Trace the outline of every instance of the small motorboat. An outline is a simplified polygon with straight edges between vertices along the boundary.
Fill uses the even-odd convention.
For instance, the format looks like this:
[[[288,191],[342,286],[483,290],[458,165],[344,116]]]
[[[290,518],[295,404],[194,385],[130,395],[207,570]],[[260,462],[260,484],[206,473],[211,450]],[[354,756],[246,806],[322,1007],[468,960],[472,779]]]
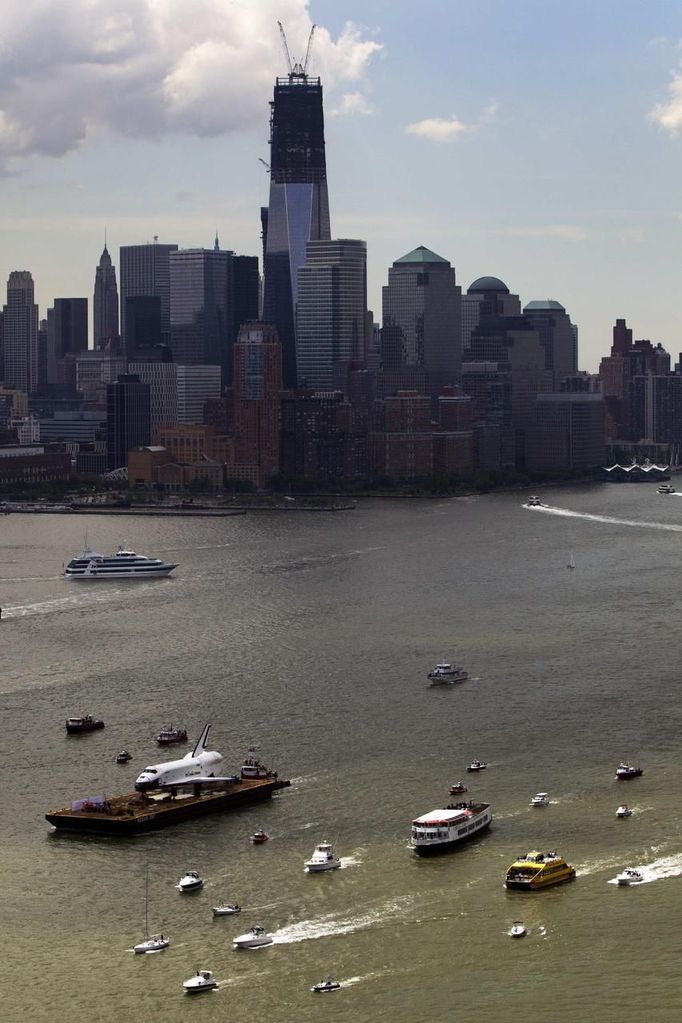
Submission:
[[[91,714],[87,714],[77,717],[70,717],[66,719],[65,724],[66,730],[68,734],[81,734],[104,728],[104,721],[100,719],[95,719]]]
[[[132,760],[132,755],[127,749],[123,749],[116,755],[116,763],[121,764],[125,764]]]
[[[617,808],[616,815],[619,818],[626,818],[632,815],[633,811],[627,804],[622,804]]]
[[[273,939],[271,935],[267,933],[262,926],[256,925],[247,932],[236,937],[233,941],[233,945],[235,949],[246,948],[257,948],[266,946],[273,943]]]
[[[228,903],[222,905],[213,907],[212,912],[214,917],[221,916],[233,915],[241,912],[241,906],[236,903]]]
[[[191,870],[185,873],[181,878],[177,886],[177,887],[181,893],[189,893],[198,891],[203,888],[204,884],[203,880],[197,871]]]
[[[621,762],[616,771],[616,779],[621,780],[628,780],[642,775],[644,769],[630,765],[626,762]]]
[[[526,928],[522,921],[515,921],[509,931],[509,936],[513,938],[520,938],[525,936],[527,932]]]
[[[526,507],[538,507],[542,506],[542,502],[540,498],[536,495],[531,495],[528,499],[526,503]]]
[[[143,954],[157,952],[170,947],[170,939],[166,938],[163,934],[149,936],[134,946],[133,951],[137,954]]]
[[[469,765],[466,770],[470,773],[480,771],[487,768],[487,763],[481,761],[477,759],[472,761]]]
[[[449,794],[453,795],[465,793],[469,790],[463,782],[459,782],[452,785],[449,789]]]
[[[675,494],[675,488],[672,484],[668,483],[662,483],[658,489],[658,493],[668,495]]]
[[[269,840],[268,834],[262,829],[259,829],[253,833],[250,838],[250,842],[255,845],[259,844],[263,844]]]
[[[429,672],[427,676],[432,686],[433,685],[466,681],[469,677],[468,672],[459,665],[449,662],[444,661],[437,664],[432,671]]]
[[[548,793],[544,792],[539,792],[533,796],[530,802],[530,805],[535,806],[548,806],[550,801]]]
[[[327,977],[325,980],[313,985],[310,990],[314,993],[323,993],[340,989],[342,984],[331,977]]]
[[[332,845],[326,841],[317,845],[310,859],[304,862],[304,866],[305,870],[310,873],[330,870],[339,868],[342,860],[334,855]]]
[[[644,880],[644,876],[642,872],[635,868],[627,868],[615,878],[619,886],[626,886],[639,883]]]
[[[163,728],[155,738],[155,741],[162,746],[187,742],[187,731],[183,728],[174,728],[172,724],[167,728]]]
[[[183,982],[183,989],[188,994],[193,994],[218,988],[218,984],[211,970],[197,970],[196,975]]]

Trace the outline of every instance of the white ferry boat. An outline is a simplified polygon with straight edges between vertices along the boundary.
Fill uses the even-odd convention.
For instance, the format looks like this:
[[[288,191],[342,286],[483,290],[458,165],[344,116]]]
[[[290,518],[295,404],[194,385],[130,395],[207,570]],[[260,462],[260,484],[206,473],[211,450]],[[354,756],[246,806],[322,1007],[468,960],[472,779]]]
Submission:
[[[435,809],[413,820],[412,827],[411,844],[418,855],[431,855],[449,850],[456,844],[489,826],[492,820],[492,812],[490,804],[470,801],[451,804],[446,809]]]
[[[76,556],[67,564],[64,573],[66,579],[92,581],[114,579],[144,579],[164,577],[171,573],[177,565],[138,554],[131,550],[120,547],[115,555],[104,555],[87,547],[81,554]]]

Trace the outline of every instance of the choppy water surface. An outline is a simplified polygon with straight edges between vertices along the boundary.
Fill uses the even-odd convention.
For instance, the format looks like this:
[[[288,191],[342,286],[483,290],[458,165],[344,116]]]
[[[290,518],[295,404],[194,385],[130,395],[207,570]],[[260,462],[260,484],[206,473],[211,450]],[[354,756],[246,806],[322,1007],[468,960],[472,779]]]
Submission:
[[[546,490],[547,509],[525,509],[518,494],[429,502],[369,502],[350,513],[248,515],[231,519],[88,519],[89,541],[108,550],[123,541],[146,553],[171,553],[180,566],[174,578],[144,583],[79,584],[61,580],[61,563],[82,546],[84,520],[70,516],[0,517],[2,835],[2,1019],[8,1023],[76,1018],[113,1023],[127,1020],[278,1021],[450,1020],[505,1021],[523,1016],[561,1021],[678,1022],[680,1015],[680,917],[682,857],[679,645],[682,503],[642,485]],[[205,720],[213,721],[213,742],[233,771],[250,742],[294,785],[270,803],[126,841],[54,836],[43,812],[79,796],[127,791],[144,764],[163,758],[149,738],[171,720],[197,734]],[[448,856],[419,861],[409,850],[410,818],[447,802],[447,789],[474,756],[489,761],[489,770],[467,779],[472,795],[491,801],[496,819],[490,832]],[[517,854],[533,847],[557,847],[579,870],[575,884],[531,895],[506,892],[503,871]],[[130,950],[143,934],[145,864],[150,866],[150,926],[170,934],[173,946],[162,954],[136,958]],[[466,684],[428,689],[424,674],[442,657],[463,661],[474,678]],[[343,856],[343,870],[307,877],[302,862],[324,838]],[[256,922],[274,933],[274,946],[256,952],[233,952],[230,939]],[[198,966],[214,970],[221,988],[189,1004],[180,987]],[[67,739],[62,719],[85,710],[106,719],[104,732]],[[187,868],[199,869],[207,881],[203,893],[181,897],[173,886]],[[644,765],[645,775],[630,783],[616,783],[613,772],[621,757]],[[625,890],[608,883],[626,866],[643,867],[644,883]],[[210,906],[232,898],[246,907],[240,917],[212,919]],[[330,972],[344,984],[340,992],[315,997],[308,988]],[[258,825],[269,830],[271,841],[254,849],[247,838]],[[528,801],[537,790],[550,791],[551,806],[531,809]],[[522,942],[506,936],[517,917],[530,928]],[[125,744],[135,755],[132,764],[117,767],[114,754]],[[614,809],[624,799],[636,810],[632,818],[617,821]]]

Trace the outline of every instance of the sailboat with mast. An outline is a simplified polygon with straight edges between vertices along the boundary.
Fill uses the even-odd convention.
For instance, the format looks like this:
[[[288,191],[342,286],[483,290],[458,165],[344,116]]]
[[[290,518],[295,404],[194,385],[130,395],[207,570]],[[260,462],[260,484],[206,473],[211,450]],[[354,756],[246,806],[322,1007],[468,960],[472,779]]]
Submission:
[[[161,934],[150,935],[148,921],[148,900],[149,878],[149,869],[147,865],[145,876],[145,923],[144,940],[136,944],[133,949],[136,954],[142,954],[160,951],[170,946],[170,939]]]

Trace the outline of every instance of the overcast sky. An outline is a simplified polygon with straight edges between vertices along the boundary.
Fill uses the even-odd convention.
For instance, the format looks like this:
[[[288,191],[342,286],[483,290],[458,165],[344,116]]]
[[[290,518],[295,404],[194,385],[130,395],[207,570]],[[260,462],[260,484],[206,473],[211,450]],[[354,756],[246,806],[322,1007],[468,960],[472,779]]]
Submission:
[[[407,0],[81,0],[14,0],[0,8],[0,287],[14,268],[31,270],[42,315],[55,296],[90,295],[105,230],[116,265],[119,245],[158,240],[190,246],[211,246],[217,228],[223,248],[260,255],[259,207],[267,203],[268,177],[258,158],[268,159],[268,104],[275,75],[287,73],[276,20],[284,22],[293,58],[303,57],[312,21],[317,24],[310,70],[322,76],[325,93],[327,160],[333,236],[368,240],[370,304],[380,320],[380,290],[391,262],[421,243],[452,261],[463,289],[484,273],[501,277],[524,301],[551,297],[562,302],[580,329],[580,368],[594,369],[609,346],[613,320],[625,316],[637,336],[662,341],[676,359],[682,347],[680,280],[682,265],[682,7],[678,0]]]

